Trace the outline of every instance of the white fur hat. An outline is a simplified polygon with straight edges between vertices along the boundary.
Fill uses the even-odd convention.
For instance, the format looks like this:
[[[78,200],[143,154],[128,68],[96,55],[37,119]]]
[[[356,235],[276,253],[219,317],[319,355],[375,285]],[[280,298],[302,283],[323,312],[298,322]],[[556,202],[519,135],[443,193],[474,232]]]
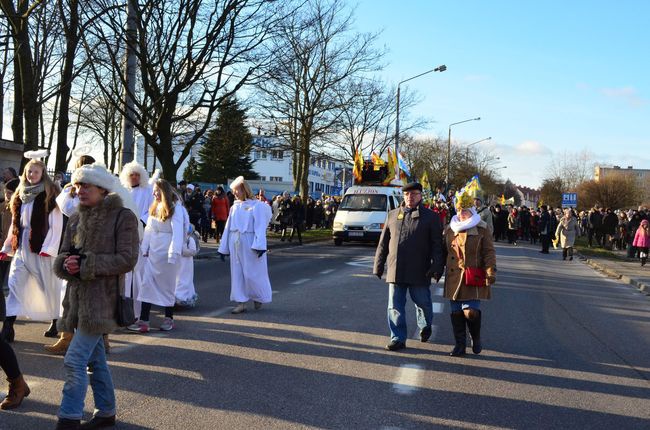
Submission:
[[[103,166],[100,164],[95,163],[95,164],[86,165],[82,166],[74,171],[71,178],[71,184],[82,183],[92,184],[112,192],[116,191],[120,185],[116,177]]]
[[[243,176],[238,176],[230,185],[230,189],[233,189],[242,184],[246,181],[245,180]]]
[[[138,173],[140,176],[140,181],[139,185],[144,186],[148,184],[149,180],[149,175],[144,166],[134,160],[124,165],[122,170],[120,173],[120,180],[123,186],[128,189],[132,188],[130,182],[129,177],[131,173]]]

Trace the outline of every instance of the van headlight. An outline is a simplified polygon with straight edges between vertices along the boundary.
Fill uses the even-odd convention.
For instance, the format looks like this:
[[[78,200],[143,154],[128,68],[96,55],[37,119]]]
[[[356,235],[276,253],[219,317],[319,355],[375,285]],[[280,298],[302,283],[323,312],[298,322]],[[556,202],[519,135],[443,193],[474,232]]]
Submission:
[[[338,230],[336,231],[345,230],[345,228],[342,222],[334,222],[333,225],[333,230]]]
[[[383,227],[383,225],[378,223],[375,223],[367,225],[364,226],[364,230],[368,231],[371,230],[381,230]]]

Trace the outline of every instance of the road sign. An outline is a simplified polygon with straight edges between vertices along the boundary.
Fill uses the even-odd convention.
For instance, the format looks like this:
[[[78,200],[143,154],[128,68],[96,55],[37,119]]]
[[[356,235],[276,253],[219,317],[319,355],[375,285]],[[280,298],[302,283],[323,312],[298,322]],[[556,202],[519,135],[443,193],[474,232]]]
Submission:
[[[577,206],[577,193],[563,193],[562,196],[562,208],[568,208],[566,207],[576,208]]]

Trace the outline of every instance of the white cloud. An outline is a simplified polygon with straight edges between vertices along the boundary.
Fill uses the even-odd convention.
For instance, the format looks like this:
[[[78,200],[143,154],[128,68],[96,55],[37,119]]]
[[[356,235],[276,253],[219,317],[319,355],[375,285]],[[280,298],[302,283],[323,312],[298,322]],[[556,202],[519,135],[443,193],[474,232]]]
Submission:
[[[529,156],[534,155],[534,156],[541,155],[546,155],[551,154],[551,150],[538,142],[534,141],[524,141],[514,147],[515,151],[517,155]]]
[[[620,88],[605,88],[601,89],[601,93],[607,97],[612,99],[619,100],[633,107],[639,107],[647,104],[648,100],[645,99],[638,94],[636,88],[632,87],[622,87]]]

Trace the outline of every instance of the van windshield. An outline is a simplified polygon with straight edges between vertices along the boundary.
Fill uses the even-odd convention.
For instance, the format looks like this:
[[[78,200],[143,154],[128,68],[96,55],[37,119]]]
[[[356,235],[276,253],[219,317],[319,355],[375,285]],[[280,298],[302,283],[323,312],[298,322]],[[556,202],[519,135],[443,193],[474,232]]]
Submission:
[[[344,197],[340,205],[339,210],[358,211],[387,211],[387,196],[378,194],[349,194]]]

